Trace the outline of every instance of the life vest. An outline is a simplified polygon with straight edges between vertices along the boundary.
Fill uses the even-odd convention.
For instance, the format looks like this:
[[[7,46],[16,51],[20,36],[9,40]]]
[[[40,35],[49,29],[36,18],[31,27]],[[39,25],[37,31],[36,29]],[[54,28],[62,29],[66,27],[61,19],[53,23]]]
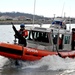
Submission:
[[[28,31],[26,30],[19,30],[19,33],[23,36],[27,37],[28,35]]]
[[[28,31],[26,30],[24,30],[24,32],[23,36],[28,36]]]

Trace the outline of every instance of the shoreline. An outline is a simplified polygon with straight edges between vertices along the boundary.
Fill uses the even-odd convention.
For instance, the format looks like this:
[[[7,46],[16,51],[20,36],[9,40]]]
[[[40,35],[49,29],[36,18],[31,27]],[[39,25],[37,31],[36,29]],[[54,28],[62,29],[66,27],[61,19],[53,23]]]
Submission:
[[[14,20],[2,20],[4,21],[0,21],[0,25],[10,25],[12,21],[13,24],[22,24],[20,23],[29,24],[33,24],[33,21],[26,21],[18,20],[20,21]],[[42,22],[35,21],[34,24],[50,24],[51,22],[44,21]]]
[[[25,24],[33,24],[33,21],[29,21],[17,20],[0,20],[0,25],[10,25],[11,23],[12,21],[12,23],[17,25],[18,24],[24,23]],[[38,25],[45,24],[51,24],[53,22],[51,21],[39,21],[41,22],[37,21],[34,21],[34,24],[40,24]],[[75,22],[71,22],[71,24],[75,24]],[[66,24],[69,24],[69,22],[66,22]]]

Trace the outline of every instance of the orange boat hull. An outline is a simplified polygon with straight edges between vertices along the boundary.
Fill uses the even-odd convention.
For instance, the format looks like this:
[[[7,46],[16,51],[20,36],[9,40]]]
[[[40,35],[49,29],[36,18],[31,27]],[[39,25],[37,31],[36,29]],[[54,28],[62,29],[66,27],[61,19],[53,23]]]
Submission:
[[[33,61],[34,60],[38,60],[45,56],[50,55],[58,55],[58,53],[56,52],[49,51],[45,50],[41,50],[30,48],[25,47],[13,44],[5,43],[0,43],[0,55],[10,58],[14,59],[25,60]],[[66,52],[59,52],[63,58],[68,57],[74,58],[75,56],[75,51],[68,51]]]

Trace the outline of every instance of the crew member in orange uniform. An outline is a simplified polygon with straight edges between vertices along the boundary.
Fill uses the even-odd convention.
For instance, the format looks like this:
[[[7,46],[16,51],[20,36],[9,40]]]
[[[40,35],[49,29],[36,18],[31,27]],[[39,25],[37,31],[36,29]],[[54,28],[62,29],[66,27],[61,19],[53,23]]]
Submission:
[[[26,25],[22,24],[21,23],[19,32],[25,39],[28,35],[28,31],[26,29],[25,31],[25,26]],[[18,44],[24,45],[24,41],[23,43],[21,39],[18,39]],[[17,38],[16,34],[15,37],[16,38]]]

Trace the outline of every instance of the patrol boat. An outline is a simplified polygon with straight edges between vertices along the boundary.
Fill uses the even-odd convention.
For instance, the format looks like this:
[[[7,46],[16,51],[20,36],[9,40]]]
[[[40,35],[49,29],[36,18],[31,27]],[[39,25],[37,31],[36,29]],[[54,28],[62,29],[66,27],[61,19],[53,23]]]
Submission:
[[[27,43],[26,47],[16,44],[4,43],[0,43],[0,55],[5,56],[5,57],[19,60],[24,60],[33,61],[41,59],[41,58],[46,56],[49,55],[57,55],[63,58],[70,57],[70,58],[74,58],[75,56],[75,28],[70,29],[72,30],[67,30],[66,27],[65,21],[62,19],[54,19],[54,20],[50,26],[49,28],[45,28],[41,26],[40,27],[32,26],[26,26],[26,28],[25,28],[28,32],[28,37],[24,40],[24,39],[18,32],[13,24],[13,28],[15,32],[19,37],[19,39],[23,40],[24,41],[26,42],[24,43]]]

